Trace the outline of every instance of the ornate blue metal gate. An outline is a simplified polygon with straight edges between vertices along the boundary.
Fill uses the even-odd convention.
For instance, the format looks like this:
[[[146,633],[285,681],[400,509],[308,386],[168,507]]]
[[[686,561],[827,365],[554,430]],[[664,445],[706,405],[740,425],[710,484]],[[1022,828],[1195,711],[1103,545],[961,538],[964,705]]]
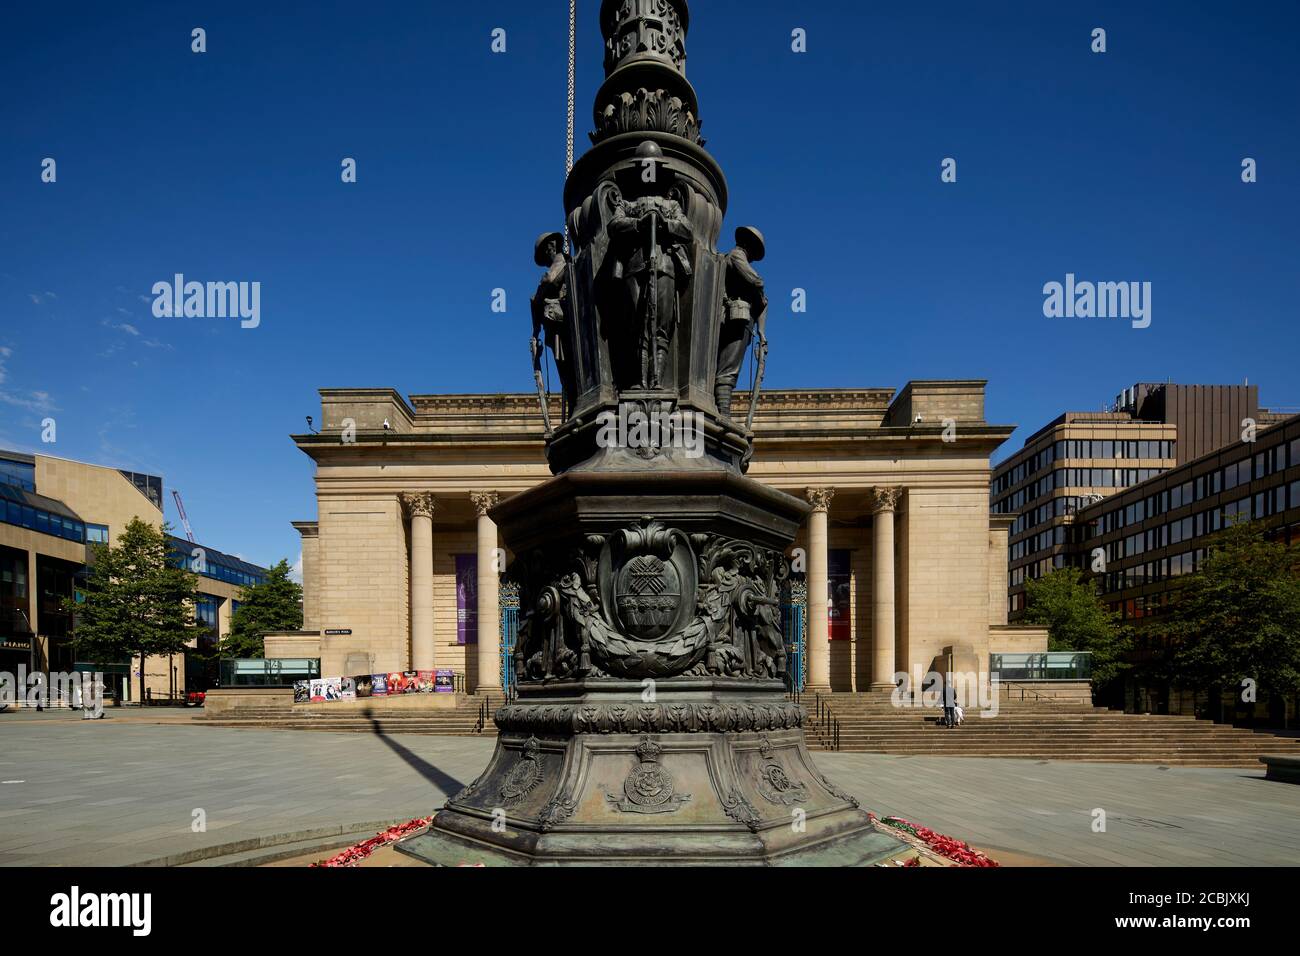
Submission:
[[[513,664],[513,654],[516,642],[520,601],[518,585],[510,583],[501,583],[499,592],[500,620],[501,687],[507,699],[513,698],[515,691],[515,676]]]
[[[790,691],[801,691],[806,685],[806,638],[807,586],[803,581],[792,581],[788,584],[786,601],[782,605],[782,622],[786,654],[786,684]]]

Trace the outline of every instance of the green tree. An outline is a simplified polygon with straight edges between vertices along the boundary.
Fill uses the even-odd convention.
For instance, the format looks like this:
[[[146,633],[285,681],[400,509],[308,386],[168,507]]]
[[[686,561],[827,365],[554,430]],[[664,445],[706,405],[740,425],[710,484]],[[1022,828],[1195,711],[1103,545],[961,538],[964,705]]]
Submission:
[[[1097,688],[1108,685],[1130,667],[1122,658],[1131,647],[1131,636],[1123,626],[1118,615],[1107,608],[1098,597],[1097,582],[1087,577],[1080,568],[1066,567],[1026,582],[1026,602],[1024,623],[1048,627],[1050,651],[1090,652],[1092,681]]]
[[[134,517],[117,539],[117,545],[93,545],[93,559],[83,591],[85,600],[65,599],[63,608],[74,616],[73,644],[79,658],[99,662],[113,662],[125,657],[138,656],[140,663],[140,701],[145,699],[145,663],[147,656],[164,656],[182,652],[197,633],[193,612],[197,577],[172,563],[166,525],[160,529]]]
[[[282,559],[269,569],[264,582],[242,588],[238,599],[240,606],[232,616],[230,634],[222,636],[218,651],[222,656],[238,658],[261,658],[264,654],[263,636],[268,632],[298,630],[302,628],[302,587],[290,579],[291,568],[286,560]]]
[[[1216,690],[1253,680],[1258,688],[1283,697],[1300,690],[1300,547],[1267,540],[1260,522],[1239,522],[1210,538],[1207,558],[1198,572],[1185,578],[1169,611],[1166,628],[1173,645],[1169,657],[1171,679],[1181,686],[1197,690]]]

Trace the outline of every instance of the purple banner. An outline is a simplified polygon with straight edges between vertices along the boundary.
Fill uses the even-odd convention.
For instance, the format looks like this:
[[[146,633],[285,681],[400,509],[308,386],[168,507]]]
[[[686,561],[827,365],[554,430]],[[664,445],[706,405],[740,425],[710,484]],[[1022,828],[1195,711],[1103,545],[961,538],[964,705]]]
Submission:
[[[455,558],[457,614],[457,634],[458,644],[477,644],[477,560],[475,554],[456,554]]]

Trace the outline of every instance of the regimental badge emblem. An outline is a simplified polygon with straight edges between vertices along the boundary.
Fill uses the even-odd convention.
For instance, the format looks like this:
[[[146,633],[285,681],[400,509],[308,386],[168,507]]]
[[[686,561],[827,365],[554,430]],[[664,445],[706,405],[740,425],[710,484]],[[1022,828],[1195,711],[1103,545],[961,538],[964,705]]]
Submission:
[[[519,762],[511,770],[498,790],[505,806],[512,806],[518,803],[542,781],[543,773],[540,759],[540,745],[536,737],[530,737],[524,745]]]
[[[759,793],[770,802],[777,805],[789,806],[807,801],[806,787],[791,780],[776,759],[769,740],[763,736],[760,756],[764,762],[757,771],[756,787]]]
[[[662,813],[674,811],[691,799],[689,795],[675,794],[675,785],[671,775],[659,762],[662,751],[660,747],[648,737],[643,737],[636,750],[638,763],[624,780],[623,795],[606,794],[606,798],[612,806],[623,812],[644,813]]]

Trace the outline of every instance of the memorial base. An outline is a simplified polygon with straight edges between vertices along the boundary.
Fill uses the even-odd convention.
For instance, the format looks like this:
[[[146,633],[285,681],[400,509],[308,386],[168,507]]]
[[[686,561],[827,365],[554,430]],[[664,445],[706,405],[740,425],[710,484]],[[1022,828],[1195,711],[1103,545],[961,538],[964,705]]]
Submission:
[[[631,681],[584,692],[578,687],[548,689],[548,693],[507,705],[497,713],[501,734],[486,772],[447,803],[426,832],[397,844],[398,851],[435,865],[801,865],[860,866],[880,863],[909,849],[903,842],[876,830],[855,800],[826,779],[815,766],[804,743],[802,707],[779,696],[779,687],[755,687],[753,682],[701,681],[684,683],[650,703],[640,699],[641,686]]]

